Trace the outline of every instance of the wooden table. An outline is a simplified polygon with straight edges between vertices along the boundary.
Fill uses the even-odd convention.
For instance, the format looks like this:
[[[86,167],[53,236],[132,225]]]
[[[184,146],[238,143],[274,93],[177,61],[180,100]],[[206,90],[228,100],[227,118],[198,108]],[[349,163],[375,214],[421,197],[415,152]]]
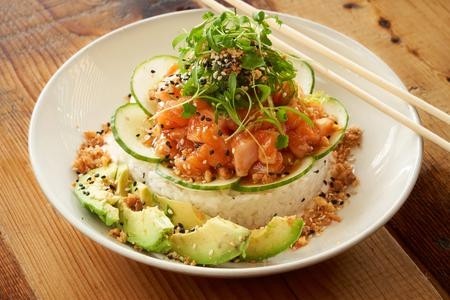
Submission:
[[[168,0],[164,1],[144,0],[119,1],[97,0],[66,1],[62,0],[35,0],[13,1],[0,0],[0,277],[0,299],[36,298],[190,298],[309,298],[434,299],[447,298],[449,293],[450,243],[449,225],[450,215],[450,162],[448,153],[425,141],[423,166],[415,188],[406,203],[388,224],[363,242],[337,257],[311,267],[280,275],[253,279],[224,280],[192,277],[159,270],[124,258],[96,244],[78,232],[53,210],[36,183],[28,160],[27,145],[28,122],[35,102],[44,85],[61,64],[83,46],[100,36],[118,27],[140,19],[166,12],[199,7],[194,1]],[[347,2],[338,0],[254,0],[249,2],[258,7],[298,15],[329,26],[359,41],[386,61],[397,73],[412,93],[447,111],[450,106],[450,8],[448,0],[421,1],[417,0],[380,0]],[[421,113],[423,124],[449,139],[449,127]]]

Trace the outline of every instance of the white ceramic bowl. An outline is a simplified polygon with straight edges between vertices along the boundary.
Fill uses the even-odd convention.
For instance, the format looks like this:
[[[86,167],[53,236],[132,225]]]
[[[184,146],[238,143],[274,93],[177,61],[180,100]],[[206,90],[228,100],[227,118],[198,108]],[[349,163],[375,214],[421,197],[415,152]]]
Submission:
[[[116,30],[86,46],[66,62],[47,83],[38,100],[32,116],[29,133],[29,150],[31,162],[37,179],[49,200],[65,219],[93,240],[115,252],[146,264],[168,270],[191,274],[222,277],[238,277],[262,275],[282,272],[314,264],[342,252],[368,236],[390,219],[408,196],[416,180],[420,167],[422,151],[422,141],[418,136],[372,108],[345,90],[319,76],[316,81],[316,87],[342,100],[348,109],[351,117],[350,122],[364,129],[364,139],[362,148],[356,155],[356,170],[361,182],[358,193],[340,213],[344,221],[332,225],[319,237],[314,238],[308,246],[295,251],[289,250],[263,263],[247,264],[232,264],[211,268],[185,265],[156,256],[137,252],[131,247],[117,242],[107,235],[107,227],[80,205],[72,195],[71,184],[75,177],[71,169],[71,164],[82,138],[82,132],[86,130],[97,130],[101,124],[107,121],[129,91],[129,82],[132,71],[137,64],[147,58],[159,54],[174,54],[170,40],[184,28],[188,29],[201,21],[202,9],[163,15],[144,20]],[[328,28],[306,20],[286,15],[280,15],[284,21],[362,65],[383,76],[395,84],[404,88],[401,82],[391,69],[370,51],[351,39]],[[315,58],[320,58],[323,63],[372,93],[417,123],[419,119],[414,109],[356,76],[309,51],[304,52]]]

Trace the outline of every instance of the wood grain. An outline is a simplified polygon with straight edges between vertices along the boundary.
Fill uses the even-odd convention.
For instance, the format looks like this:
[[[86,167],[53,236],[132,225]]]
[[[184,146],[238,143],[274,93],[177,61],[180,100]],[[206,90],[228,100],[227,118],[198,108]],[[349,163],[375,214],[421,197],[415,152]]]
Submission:
[[[12,299],[17,299],[21,298],[34,299],[35,296],[24,275],[20,265],[12,252],[9,248],[0,231],[0,264],[1,268],[0,277],[0,296],[5,295]]]
[[[0,0],[2,19],[0,26],[0,271],[0,298],[30,298],[34,295],[43,299],[80,298],[148,298],[215,299],[251,298],[266,299],[274,298],[337,299],[359,298],[374,299],[386,298],[439,299],[448,296],[443,289],[440,296],[430,281],[445,288],[448,281],[448,229],[440,220],[448,220],[449,176],[449,164],[446,153],[430,144],[425,144],[424,165],[416,187],[404,208],[394,218],[388,226],[397,239],[419,264],[423,273],[384,227],[365,241],[337,257],[312,267],[281,275],[252,279],[227,280],[192,277],[159,270],[127,259],[105,249],[86,238],[67,223],[50,206],[35,180],[28,161],[27,134],[29,119],[35,102],[43,86],[60,65],[80,48],[97,37],[125,24],[163,12],[196,7],[196,2],[179,0],[163,1],[139,0],[127,1],[85,0],[76,2],[60,0],[40,0],[12,1]],[[304,16],[339,30],[358,40],[374,51],[389,63],[413,92],[447,111],[450,92],[448,80],[450,61],[446,48],[450,41],[445,0],[422,3],[407,0],[358,2],[358,8],[349,9],[343,8],[344,2],[336,0],[282,1],[249,1],[257,6]],[[424,123],[448,137],[445,127],[423,114]],[[391,21],[391,27],[387,29],[377,25],[381,16]],[[417,16],[426,14],[424,24],[418,24],[408,16]],[[391,43],[392,36],[397,36],[402,42]]]

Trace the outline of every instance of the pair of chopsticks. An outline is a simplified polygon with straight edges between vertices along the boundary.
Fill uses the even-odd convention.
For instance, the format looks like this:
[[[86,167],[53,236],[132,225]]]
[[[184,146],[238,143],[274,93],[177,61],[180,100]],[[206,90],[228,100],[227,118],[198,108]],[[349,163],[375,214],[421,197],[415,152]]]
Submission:
[[[410,104],[425,111],[448,124],[450,124],[450,116],[446,113],[431,105],[423,100],[396,86],[379,76],[307,36],[285,24],[279,25],[270,18],[267,22],[273,30],[294,39],[303,45],[323,55],[337,63],[343,66]],[[271,39],[274,46],[283,51],[300,57],[305,60],[319,73],[343,87],[366,102],[426,139],[438,145],[450,153],[450,143],[443,138],[426,128],[414,122],[396,110],[379,100],[375,97],[329,69],[325,67],[305,54],[276,37],[272,36]],[[239,10],[250,16],[259,11],[252,6],[240,0],[224,0]],[[214,0],[199,0],[204,4],[219,13],[231,10],[224,6]]]

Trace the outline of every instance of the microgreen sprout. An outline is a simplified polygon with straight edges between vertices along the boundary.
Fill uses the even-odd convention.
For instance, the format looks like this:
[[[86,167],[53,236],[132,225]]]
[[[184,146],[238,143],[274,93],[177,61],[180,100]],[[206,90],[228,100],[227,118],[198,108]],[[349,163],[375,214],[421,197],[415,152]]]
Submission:
[[[272,43],[269,38],[271,31],[266,21],[271,18],[282,24],[278,17],[270,16],[261,11],[251,17],[238,15],[232,12],[227,12],[217,15],[208,12],[203,15],[203,22],[188,32],[183,32],[173,40],[172,46],[178,50],[180,58],[179,62],[180,72],[189,74],[189,78],[183,85],[182,94],[189,99],[182,102],[184,118],[195,114],[195,106],[189,103],[198,97],[209,102],[215,109],[215,121],[222,115],[228,117],[239,127],[229,139],[239,132],[246,131],[250,122],[254,123],[265,122],[271,123],[279,132],[277,143],[278,149],[287,148],[288,140],[284,124],[287,120],[287,111],[298,115],[311,126],[312,122],[307,115],[293,108],[286,106],[275,106],[271,96],[278,91],[290,81],[290,86],[295,86],[294,79],[297,72],[285,55],[271,48]]]

